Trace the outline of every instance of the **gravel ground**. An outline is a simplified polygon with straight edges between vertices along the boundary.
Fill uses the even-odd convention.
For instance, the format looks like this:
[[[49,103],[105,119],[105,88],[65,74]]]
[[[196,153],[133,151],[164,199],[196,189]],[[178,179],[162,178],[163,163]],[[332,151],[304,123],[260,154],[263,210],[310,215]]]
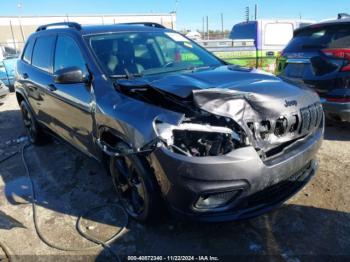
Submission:
[[[127,226],[118,239],[111,244],[111,250],[126,259],[125,255],[190,255],[219,256],[221,260],[233,261],[239,259],[262,259],[276,261],[325,261],[330,259],[350,261],[350,124],[327,123],[325,139],[318,155],[320,168],[314,179],[299,193],[280,208],[261,217],[239,222],[209,224],[180,221],[166,215],[156,224],[142,225],[132,221],[127,222],[123,212],[119,207],[112,188],[110,178],[99,164],[76,151],[62,142],[54,141],[46,146],[36,147],[31,146],[26,149],[25,154],[37,195],[37,217],[39,230],[49,243],[68,249],[89,248],[82,251],[65,252],[49,247],[37,235],[34,227],[32,213],[30,183],[18,154],[0,164],[0,260],[5,257],[5,248],[12,261],[33,261],[53,259],[70,260],[92,260],[115,259],[107,249],[93,244],[80,236],[76,230],[76,221],[80,215],[84,214],[82,224],[84,231],[102,240],[106,240]],[[21,118],[14,94],[11,94],[0,108],[0,160],[17,152],[25,141]]]

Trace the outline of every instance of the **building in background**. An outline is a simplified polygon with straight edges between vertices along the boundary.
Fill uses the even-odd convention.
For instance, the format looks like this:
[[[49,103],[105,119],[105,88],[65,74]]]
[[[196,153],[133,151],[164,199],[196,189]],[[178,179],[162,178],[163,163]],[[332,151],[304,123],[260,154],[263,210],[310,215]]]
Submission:
[[[132,22],[152,22],[159,23],[169,28],[176,29],[176,15],[175,11],[170,13],[158,13],[136,14],[120,14],[98,15],[76,15],[54,16],[16,16],[0,17],[0,46],[6,47],[20,51],[23,47],[25,41],[30,34],[36,30],[38,26],[49,23],[73,21],[83,25],[100,24],[112,24]]]

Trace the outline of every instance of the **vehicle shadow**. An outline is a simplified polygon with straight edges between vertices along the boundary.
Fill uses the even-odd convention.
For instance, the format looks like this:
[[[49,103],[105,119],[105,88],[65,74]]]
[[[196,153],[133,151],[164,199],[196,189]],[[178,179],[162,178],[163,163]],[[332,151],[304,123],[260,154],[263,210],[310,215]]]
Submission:
[[[0,143],[3,143],[10,139],[13,139],[25,134],[25,129],[24,131],[23,125],[21,121],[21,114],[19,110],[8,110],[6,111],[0,111]]]
[[[172,255],[176,256],[183,255],[208,256],[217,257],[222,261],[247,261],[247,259],[257,261],[328,261],[332,259],[336,261],[345,261],[350,259],[350,213],[317,208],[309,206],[293,205],[286,205],[265,215],[249,220],[225,223],[202,223],[170,219],[157,224],[145,226],[131,223],[128,233],[112,245],[115,252],[121,254],[126,261],[126,256],[159,255],[167,256]],[[109,254],[105,249],[96,260],[102,260]]]
[[[326,122],[325,133],[324,138],[325,140],[340,141],[350,141],[350,123],[344,122],[338,122],[332,121],[327,119]]]
[[[124,258],[128,255],[187,255],[220,256],[220,261],[245,260],[250,255],[267,261],[270,255],[277,261],[320,261],[326,255],[342,258],[350,258],[350,213],[297,205],[286,205],[281,208],[260,217],[244,221],[225,223],[201,223],[189,221],[182,221],[169,216],[162,217],[152,224],[143,225],[131,220],[127,227],[127,232],[111,245],[112,250]],[[72,224],[72,220],[96,206],[107,205],[116,203],[115,195],[109,177],[95,161],[87,158],[64,144],[56,142],[43,147],[29,147],[26,152],[26,156],[35,185],[38,200],[40,227],[50,238],[62,243],[74,239],[79,243],[81,236],[71,237],[67,233],[68,229],[65,224]],[[8,161],[6,165],[0,164],[0,174],[5,184],[5,196],[10,205],[20,206],[31,200],[27,178],[23,176],[23,169],[18,156]],[[109,219],[116,215],[108,211],[88,218],[111,230],[123,224],[117,219]],[[0,222],[0,228],[9,230],[16,227],[23,227],[23,217],[8,218],[10,226]],[[111,253],[106,248],[95,257],[98,262],[111,257]],[[6,209],[2,210],[3,214],[2,219],[6,218]],[[57,218],[62,218],[63,222],[59,222]]]

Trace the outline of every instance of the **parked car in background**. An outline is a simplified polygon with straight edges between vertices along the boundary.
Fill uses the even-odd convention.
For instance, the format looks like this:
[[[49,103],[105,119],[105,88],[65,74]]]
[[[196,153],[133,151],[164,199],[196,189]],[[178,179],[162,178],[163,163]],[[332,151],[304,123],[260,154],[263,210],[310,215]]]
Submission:
[[[11,58],[6,58],[2,60],[0,60],[0,80],[6,85],[10,88],[10,91],[14,91],[15,70],[15,69],[17,61],[17,57],[13,57]]]
[[[350,18],[340,16],[338,20],[327,21],[295,30],[293,38],[277,59],[276,75],[290,82],[304,85],[316,91],[323,100],[323,106],[327,117],[334,120],[345,121],[350,121]]]
[[[228,39],[212,40],[201,40],[199,43],[220,58],[230,63],[250,67],[259,68],[269,72],[274,72],[276,59],[277,54],[281,51],[293,36],[293,31],[298,28],[311,24],[314,21],[306,20],[274,20],[262,19],[260,20],[242,22],[234,25]]]
[[[9,93],[9,89],[0,79],[0,104],[3,103]]]
[[[186,33],[186,37],[188,37],[190,39],[195,41],[200,40],[202,39],[202,35],[197,31],[188,31],[190,32]]]
[[[0,44],[0,60],[12,58],[15,58],[19,56],[20,52],[16,46],[16,49],[13,45],[13,47],[9,46],[13,44]]]
[[[324,128],[323,112],[318,96],[314,91],[289,84],[270,74],[262,74],[254,70],[227,64],[179,33],[154,23],[145,23],[96,26],[84,26],[70,22],[41,26],[29,38],[17,65],[15,88],[17,98],[30,141],[36,145],[43,141],[43,130],[50,130],[89,156],[108,163],[111,176],[121,203],[130,216],[139,220],[156,218],[163,202],[174,212],[190,218],[208,221],[217,221],[241,219],[259,215],[277,207],[301,189],[315,174],[317,167],[315,156],[321,144]]]

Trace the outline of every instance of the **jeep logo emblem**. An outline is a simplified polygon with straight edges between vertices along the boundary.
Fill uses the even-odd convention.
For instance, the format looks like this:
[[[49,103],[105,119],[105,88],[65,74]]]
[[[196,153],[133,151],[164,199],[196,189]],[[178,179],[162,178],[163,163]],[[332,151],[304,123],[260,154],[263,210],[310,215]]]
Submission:
[[[293,106],[297,106],[297,101],[295,100],[289,100],[291,101],[285,100],[285,102],[284,106],[287,107]]]

